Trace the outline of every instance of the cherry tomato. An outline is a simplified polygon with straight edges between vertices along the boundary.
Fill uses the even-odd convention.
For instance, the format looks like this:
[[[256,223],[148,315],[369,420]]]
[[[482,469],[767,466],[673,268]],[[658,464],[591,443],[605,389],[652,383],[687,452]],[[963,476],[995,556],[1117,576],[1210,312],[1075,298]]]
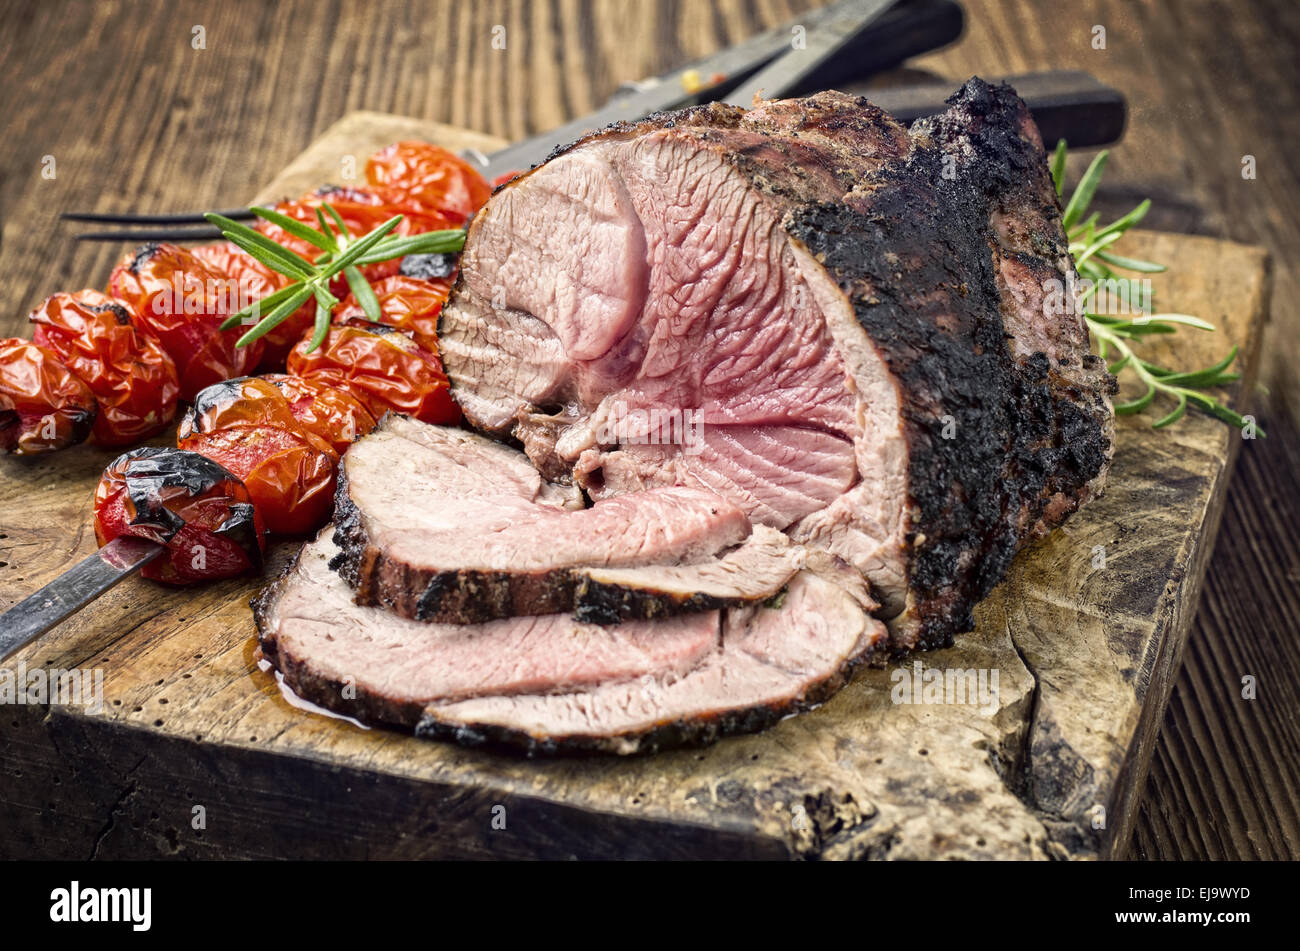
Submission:
[[[239,377],[213,384],[198,393],[189,409],[183,414],[178,428],[177,439],[182,440],[195,433],[212,432],[238,425],[267,426],[296,430],[299,425],[281,391],[265,379],[254,377]]]
[[[375,153],[367,162],[366,176],[371,185],[388,187],[402,194],[404,202],[412,201],[425,208],[455,217],[461,224],[477,211],[491,194],[491,186],[473,166],[446,149],[425,142],[397,142]]]
[[[179,384],[175,365],[155,339],[135,329],[128,306],[90,288],[76,293],[61,293],[50,296],[28,317],[35,325],[34,342],[49,349],[93,391],[100,407],[90,436],[94,442],[114,447],[137,442],[165,429],[175,415]]]
[[[232,243],[226,241],[192,248],[194,255],[213,270],[239,282],[242,300],[249,302],[261,299],[289,284],[290,279],[268,268]],[[287,354],[306,331],[312,327],[315,314],[315,301],[310,300],[262,337],[263,351],[257,370],[264,372],[282,372]]]
[[[399,274],[374,283],[372,287],[380,306],[380,323],[403,331],[424,349],[436,354],[438,319],[451,287],[450,279],[424,280]],[[367,315],[354,296],[349,296],[335,309],[334,323],[346,323],[352,320],[368,321]]]
[[[363,403],[376,419],[391,410],[431,423],[456,424],[462,415],[451,397],[449,384],[437,355],[426,350],[398,330],[364,321],[345,324],[331,327],[320,347],[308,354],[309,339],[302,340],[289,355],[288,364],[290,372],[309,380],[323,382],[344,389]]]
[[[51,349],[17,338],[0,338],[0,451],[31,455],[55,451],[84,441],[91,432],[98,410],[96,398],[88,386],[65,366]]]
[[[331,513],[338,456],[329,445],[318,437],[299,428],[288,429],[269,425],[230,425],[213,431],[193,432],[177,441],[179,448],[200,454],[218,463],[241,478],[267,527],[272,533],[296,535],[315,531],[329,519]]]
[[[95,534],[101,546],[121,535],[148,539],[167,546],[167,553],[144,567],[141,573],[148,578],[174,584],[261,573],[265,533],[259,516],[244,485],[233,474],[216,463],[197,454],[174,449],[146,447],[126,452],[111,463],[100,480],[94,499]]]
[[[312,380],[290,375],[268,375],[262,378],[275,386],[287,400],[290,409],[299,425],[330,443],[336,452],[342,455],[355,440],[368,433],[376,424],[375,418],[363,404],[348,392],[318,380]]]
[[[203,389],[178,428],[178,447],[197,452],[221,464],[242,479],[270,531],[282,534],[299,534],[315,530],[328,518],[338,455],[331,443],[300,425],[280,389],[261,378],[236,378]]]
[[[405,219],[394,231],[398,234],[416,234],[459,227],[464,223],[459,215],[427,207],[416,201],[404,190],[375,185],[364,187],[327,185],[304,195],[299,201],[312,209],[327,203],[340,213],[354,238],[359,236],[399,214]],[[326,218],[333,224],[333,218]]]
[[[236,327],[224,332],[218,329],[223,321],[242,306],[239,283],[210,269],[189,251],[171,244],[147,244],[123,260],[111,273],[110,294],[128,304],[141,329],[153,335],[175,362],[180,380],[180,395],[189,401],[202,388],[229,377],[244,375],[258,363],[263,348],[260,340],[247,347],[235,347],[236,341],[247,328]]]

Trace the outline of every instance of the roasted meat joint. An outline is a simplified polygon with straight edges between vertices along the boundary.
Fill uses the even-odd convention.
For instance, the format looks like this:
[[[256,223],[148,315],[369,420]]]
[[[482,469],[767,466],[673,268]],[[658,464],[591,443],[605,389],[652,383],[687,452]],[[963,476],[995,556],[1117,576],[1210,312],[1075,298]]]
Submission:
[[[1047,304],[1050,291],[1076,278],[1047,159],[1030,114],[1012,89],[970,79],[941,114],[906,127],[864,99],[833,92],[741,108],[716,103],[593,132],[500,187],[472,219],[452,292],[437,319],[435,348],[466,426],[439,425],[366,404],[381,419],[375,429],[339,451],[332,521],[253,603],[262,653],[299,695],[338,712],[459,742],[515,745],[531,752],[643,752],[761,727],[827,699],[861,664],[953,643],[1024,543],[1053,529],[1102,488],[1112,452],[1112,378],[1090,349],[1083,317]]]

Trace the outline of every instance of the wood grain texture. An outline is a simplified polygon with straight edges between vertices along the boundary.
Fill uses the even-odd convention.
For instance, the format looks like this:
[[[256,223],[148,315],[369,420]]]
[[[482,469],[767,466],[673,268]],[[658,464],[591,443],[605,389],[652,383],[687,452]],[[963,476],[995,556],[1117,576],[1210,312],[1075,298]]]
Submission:
[[[977,609],[977,630],[950,649],[916,658],[925,669],[997,672],[991,695],[956,703],[897,703],[895,669],[866,671],[824,706],[757,735],[647,758],[535,761],[373,731],[297,711],[278,697],[274,678],[255,665],[246,597],[257,585],[238,582],[165,592],[137,578],[18,656],[30,665],[104,669],[107,705],[101,712],[54,705],[48,719],[19,728],[14,757],[37,775],[68,766],[104,785],[103,798],[129,790],[141,809],[171,817],[161,840],[103,833],[69,841],[102,857],[156,854],[162,842],[202,854],[259,855],[269,848],[306,856],[348,854],[348,842],[320,828],[295,840],[277,831],[287,805],[249,809],[254,792],[272,783],[309,802],[319,795],[312,762],[330,764],[362,783],[383,786],[387,811],[370,818],[376,828],[450,797],[465,804],[447,815],[437,842],[411,842],[416,854],[544,856],[573,849],[596,829],[602,837],[583,846],[583,856],[764,856],[917,859],[948,857],[1048,858],[1110,856],[1127,842],[1155,731],[1177,666],[1239,438],[1210,419],[1198,418],[1151,441],[1141,420],[1125,420],[1107,494],[1018,559],[1007,581]],[[1133,251],[1182,263],[1161,285],[1179,307],[1219,315],[1228,337],[1240,343],[1249,388],[1268,290],[1263,251],[1202,238],[1144,233],[1132,236]],[[459,148],[469,141],[450,128],[359,112],[337,122],[258,197],[262,200],[327,179],[343,157],[410,134]],[[100,462],[88,451],[52,462],[62,481],[38,494],[62,510],[88,498],[95,471],[71,477],[73,460]],[[241,834],[213,830],[201,845],[175,818],[196,806],[241,817]],[[51,475],[7,458],[0,511],[9,510]],[[63,531],[42,511],[8,535],[25,542],[58,541]],[[1162,359],[1208,362],[1218,340],[1188,337]],[[478,842],[496,804],[517,815],[505,834]],[[352,811],[323,799],[316,806],[327,826],[339,827]],[[197,758],[237,779],[198,782]],[[16,848],[26,824],[14,815],[0,848]],[[404,855],[372,834],[365,854]],[[37,553],[26,556],[28,566],[66,560]],[[280,545],[272,561],[281,564],[293,546]],[[175,790],[197,787],[187,806]],[[1137,515],[1142,533],[1125,527]]]
[[[52,290],[103,283],[119,249],[74,244],[56,214],[67,209],[182,210],[227,205],[253,192],[335,119],[356,108],[395,112],[510,136],[554,125],[602,100],[621,81],[652,74],[790,17],[805,5],[772,0],[625,4],[621,2],[347,3],[66,3],[0,0],[0,80],[7,133],[0,157],[0,333],[26,332],[22,315]],[[954,77],[1056,68],[1084,68],[1130,96],[1130,131],[1113,158],[1099,202],[1117,212],[1150,193],[1158,205],[1148,223],[1264,244],[1280,265],[1265,376],[1278,398],[1261,417],[1281,437],[1247,445],[1183,670],[1162,728],[1135,844],[1143,857],[1300,856],[1294,804],[1300,796],[1293,765],[1300,751],[1294,720],[1300,707],[1298,552],[1293,525],[1300,523],[1293,430],[1281,415],[1297,405],[1300,338],[1294,270],[1285,265],[1300,254],[1293,151],[1300,116],[1296,50],[1300,18],[1289,0],[1230,4],[1220,0],[1093,0],[1064,6],[1051,0],[967,1],[968,29],[962,41],[915,64]],[[65,559],[85,545],[86,505],[68,500],[34,509],[26,498],[21,509],[0,515],[0,530],[56,518],[65,533],[52,552]],[[0,550],[0,578],[18,590],[50,576],[55,567],[28,570],[30,542]],[[1245,666],[1268,671],[1260,701],[1248,708],[1223,684]],[[83,447],[70,477],[88,478],[111,455]],[[1242,154],[1256,155],[1260,177],[1248,182],[1239,177]],[[1108,50],[1092,50],[1090,30],[1096,23],[1108,26]],[[508,50],[490,49],[490,29],[499,23],[508,29]],[[190,47],[195,24],[206,26],[207,49]],[[45,155],[57,159],[57,179],[40,177]],[[52,465],[42,471],[56,486],[64,474]],[[126,624],[137,615],[119,603]]]

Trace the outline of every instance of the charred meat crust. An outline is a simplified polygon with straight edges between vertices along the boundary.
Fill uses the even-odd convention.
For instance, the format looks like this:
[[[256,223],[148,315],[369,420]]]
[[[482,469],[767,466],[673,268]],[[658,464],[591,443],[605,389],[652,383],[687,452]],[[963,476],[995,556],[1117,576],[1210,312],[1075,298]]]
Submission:
[[[820,261],[849,296],[856,316],[902,386],[902,410],[909,448],[911,556],[908,576],[920,624],[915,647],[933,648],[951,645],[954,634],[973,628],[972,607],[1000,582],[1024,539],[1060,524],[1085,498],[1085,487],[1105,469],[1111,447],[1102,421],[1110,415],[1100,394],[1065,383],[1040,352],[1020,362],[1008,350],[991,250],[990,218],[994,197],[1031,173],[1031,144],[1012,132],[1021,105],[1008,85],[994,88],[974,79],[948,102],[977,114],[975,158],[955,175],[945,174],[945,153],[937,149],[917,149],[902,166],[887,166],[860,185],[844,204],[805,207],[787,218],[787,230]],[[919,306],[914,296],[918,287],[934,295]],[[1055,496],[1068,500],[1047,513],[1047,502]]]
[[[571,613],[578,621],[611,624],[626,620],[646,620],[743,604],[745,599],[715,597],[700,593],[687,594],[611,584],[586,577],[580,569],[525,572],[465,570],[434,571],[390,558],[383,549],[370,543],[363,516],[350,497],[346,467],[339,468],[336,492],[334,542],[342,551],[331,566],[353,590],[358,605],[382,607],[400,616],[421,621],[462,624],[481,623],[515,616]]]

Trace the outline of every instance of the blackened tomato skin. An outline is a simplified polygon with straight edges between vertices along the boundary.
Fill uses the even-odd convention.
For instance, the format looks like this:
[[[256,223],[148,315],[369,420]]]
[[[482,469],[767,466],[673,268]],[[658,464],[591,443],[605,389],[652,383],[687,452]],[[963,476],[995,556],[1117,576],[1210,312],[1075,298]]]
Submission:
[[[166,546],[168,553],[142,568],[142,576],[174,585],[261,573],[266,531],[243,483],[225,468],[197,454],[166,448],[147,447],[126,452],[108,466],[97,488],[94,501],[95,534],[101,546],[119,536],[142,537]]]
[[[310,341],[304,338],[289,356],[288,367],[293,374],[342,388],[362,402],[377,420],[390,411],[406,414],[428,423],[454,425],[461,421],[460,410],[451,397],[449,384],[437,355],[422,348],[406,335],[390,327],[354,320],[345,325],[331,327],[320,347],[308,353]]]
[[[90,434],[98,412],[97,400],[87,385],[67,368],[52,350],[18,338],[0,338],[0,451],[24,455],[35,455],[55,451],[84,441]]]
[[[196,395],[192,404],[182,417],[178,427],[177,439],[182,440],[195,433],[211,432],[237,425],[262,425],[293,430],[298,428],[298,423],[281,391],[267,380],[257,377],[237,377],[206,387]]]
[[[53,351],[68,368],[87,385],[96,397],[100,408],[92,430],[91,440],[101,445],[120,446],[138,442],[166,428],[175,416],[179,385],[175,364],[154,338],[136,329],[139,322],[125,304],[91,288],[74,293],[58,293],[48,298],[29,315],[36,343]]]
[[[110,274],[109,294],[129,304],[142,330],[154,336],[176,363],[182,398],[191,401],[198,391],[215,382],[246,374],[258,365],[263,348],[260,340],[244,348],[235,345],[246,328],[236,327],[223,331],[219,327],[238,308],[240,294],[237,282],[212,270],[188,250],[171,244],[147,244],[125,258]]]

